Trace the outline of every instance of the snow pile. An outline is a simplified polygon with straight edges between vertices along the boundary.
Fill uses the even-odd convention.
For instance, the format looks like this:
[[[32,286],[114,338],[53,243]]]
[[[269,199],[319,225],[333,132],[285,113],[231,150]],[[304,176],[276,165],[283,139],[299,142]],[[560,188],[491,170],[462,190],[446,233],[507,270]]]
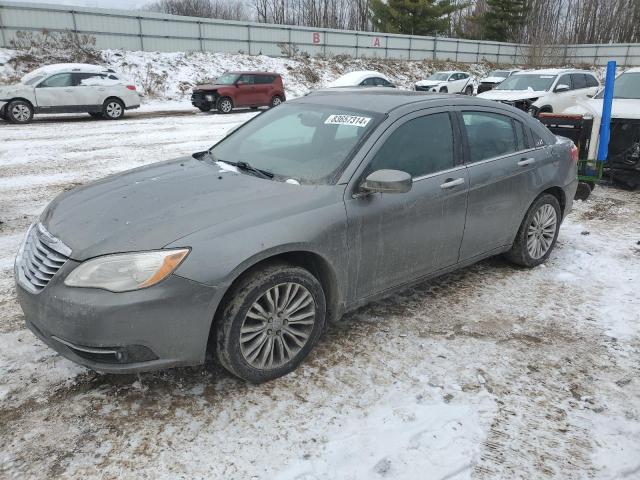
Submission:
[[[301,96],[314,89],[326,86],[344,73],[360,70],[373,70],[383,73],[394,83],[402,88],[411,88],[416,81],[421,80],[438,70],[461,70],[469,72],[476,79],[484,77],[492,67],[488,64],[462,64],[453,62],[411,61],[376,59],[354,59],[343,55],[329,58],[309,57],[286,58],[255,55],[222,53],[180,52],[175,53],[110,50],[102,51],[105,65],[123,74],[134,82],[138,90],[147,97],[170,100],[180,100],[189,95],[194,85],[219,76],[226,71],[246,70],[269,71],[280,73],[284,80],[287,96],[291,98]],[[8,62],[15,52],[0,48],[0,84],[7,83],[22,76],[26,71],[15,70]]]

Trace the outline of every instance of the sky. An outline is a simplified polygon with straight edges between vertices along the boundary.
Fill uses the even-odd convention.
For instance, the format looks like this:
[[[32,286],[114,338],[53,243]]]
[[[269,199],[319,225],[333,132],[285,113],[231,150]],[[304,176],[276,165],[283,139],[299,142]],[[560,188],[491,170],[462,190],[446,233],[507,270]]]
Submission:
[[[101,8],[126,9],[138,9],[151,2],[153,0],[58,0],[50,2],[46,0],[10,0],[19,3],[52,3],[58,5],[70,5]]]

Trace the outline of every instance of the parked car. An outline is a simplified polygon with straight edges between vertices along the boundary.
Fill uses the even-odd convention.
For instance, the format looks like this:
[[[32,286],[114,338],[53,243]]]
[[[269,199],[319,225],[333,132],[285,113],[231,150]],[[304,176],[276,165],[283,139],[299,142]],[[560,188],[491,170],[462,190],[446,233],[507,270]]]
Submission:
[[[474,85],[473,80],[468,73],[459,71],[444,71],[442,72],[437,72],[433,74],[425,80],[416,82],[414,87],[416,91],[422,91],[446,93],[462,93],[468,95],[473,95],[474,89]]]
[[[640,187],[640,68],[632,68],[622,73],[616,78],[612,108],[609,146],[605,172],[617,182],[631,189]],[[580,147],[580,158],[585,160],[597,158],[597,154],[602,115],[604,90],[600,90],[592,99],[586,98],[579,101],[577,105],[566,110],[561,114],[546,114],[540,117],[541,122],[558,134],[572,138]]]
[[[509,106],[470,97],[419,94],[389,89],[353,89],[319,90],[256,116],[206,151],[128,171],[64,193],[52,201],[27,233],[15,260],[16,291],[29,328],[48,345],[67,358],[102,372],[131,372],[202,363],[209,347],[229,371],[254,383],[272,379],[294,370],[317,342],[327,322],[339,319],[343,313],[406,286],[504,252],[516,264],[531,268],[544,262],[553,250],[561,222],[571,207],[576,185],[575,145],[557,138],[530,116]]]
[[[328,88],[345,87],[354,87],[358,86],[363,87],[383,87],[396,88],[389,78],[383,74],[375,71],[353,71],[345,74],[328,84]]]
[[[210,83],[200,84],[194,88],[191,99],[193,105],[203,111],[209,111],[214,108],[225,114],[232,112],[234,108],[243,107],[257,108],[266,106],[273,107],[280,105],[286,98],[282,79],[280,74],[272,72],[227,72],[220,77]]]
[[[494,89],[477,95],[486,99],[495,100],[512,105],[535,116],[543,112],[562,112],[576,104],[578,100],[595,94],[600,87],[600,83],[594,74],[585,70],[563,69],[543,69],[518,72],[506,79]]]
[[[35,113],[67,113],[86,112],[95,117],[104,118],[113,120],[121,118],[126,110],[140,107],[140,98],[134,85],[112,70],[101,66],[85,64],[56,64],[39,68],[24,76],[19,83],[0,88],[0,117],[8,122],[23,124],[31,122]]]
[[[493,89],[507,78],[516,73],[520,71],[520,69],[508,69],[506,70],[494,70],[489,73],[488,76],[480,80],[477,89],[477,94],[482,93]]]

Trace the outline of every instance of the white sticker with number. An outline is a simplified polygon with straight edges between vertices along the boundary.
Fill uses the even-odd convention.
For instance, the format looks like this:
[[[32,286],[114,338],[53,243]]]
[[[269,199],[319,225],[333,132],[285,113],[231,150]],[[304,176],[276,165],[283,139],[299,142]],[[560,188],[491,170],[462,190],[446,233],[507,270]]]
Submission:
[[[347,115],[333,114],[326,119],[324,123],[326,124],[341,125],[345,125],[361,127],[366,127],[371,119],[370,117],[358,116]]]

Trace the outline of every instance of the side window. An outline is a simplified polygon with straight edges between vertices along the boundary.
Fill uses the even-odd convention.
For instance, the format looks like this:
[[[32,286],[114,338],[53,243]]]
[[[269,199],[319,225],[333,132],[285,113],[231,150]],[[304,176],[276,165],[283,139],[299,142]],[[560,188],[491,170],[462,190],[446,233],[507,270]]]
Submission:
[[[258,84],[269,84],[273,82],[274,78],[273,76],[265,75],[260,75],[255,77],[255,82]]]
[[[587,88],[585,75],[583,74],[571,74],[572,86],[575,90]]]
[[[387,138],[382,146],[376,153],[368,168],[368,173],[381,169],[393,169],[408,172],[413,178],[452,168],[454,164],[453,132],[450,118],[448,113],[436,113],[410,120],[397,127],[395,131]]]
[[[559,85],[565,85],[569,86],[569,89],[573,89],[570,75],[564,75],[560,77],[556,85],[556,89]]]
[[[73,74],[74,78],[73,82],[74,86],[88,86],[93,85],[100,84],[102,80],[106,79],[108,77],[104,74],[94,73],[77,73]]]
[[[362,81],[360,85],[365,86],[374,86],[375,84],[375,78],[371,77],[372,78],[366,78],[366,79]]]
[[[46,87],[44,88],[53,87],[68,87],[73,85],[73,79],[71,73],[60,73],[62,74],[57,74],[50,77],[43,81],[38,87]]]
[[[245,82],[243,83],[251,85],[254,84],[255,79],[253,75],[248,75],[244,74],[246,75],[241,75],[241,77],[239,79],[240,82]]]
[[[534,143],[534,147],[537,148],[544,147],[546,144],[545,140],[534,130],[536,129],[531,129],[531,131]]]
[[[466,79],[470,76],[469,75],[462,73],[460,74],[459,75],[459,79]]]
[[[597,87],[599,86],[599,82],[598,81],[593,75],[587,74],[585,75],[587,87]]]
[[[524,128],[523,124],[519,121],[513,119],[513,125],[516,137],[517,150],[519,151],[524,150],[528,148],[528,142],[526,137]]]
[[[505,155],[514,152],[518,150],[518,144],[511,117],[500,114],[485,112],[463,112],[463,118],[468,140],[470,153],[470,158],[471,162],[475,162]]]

